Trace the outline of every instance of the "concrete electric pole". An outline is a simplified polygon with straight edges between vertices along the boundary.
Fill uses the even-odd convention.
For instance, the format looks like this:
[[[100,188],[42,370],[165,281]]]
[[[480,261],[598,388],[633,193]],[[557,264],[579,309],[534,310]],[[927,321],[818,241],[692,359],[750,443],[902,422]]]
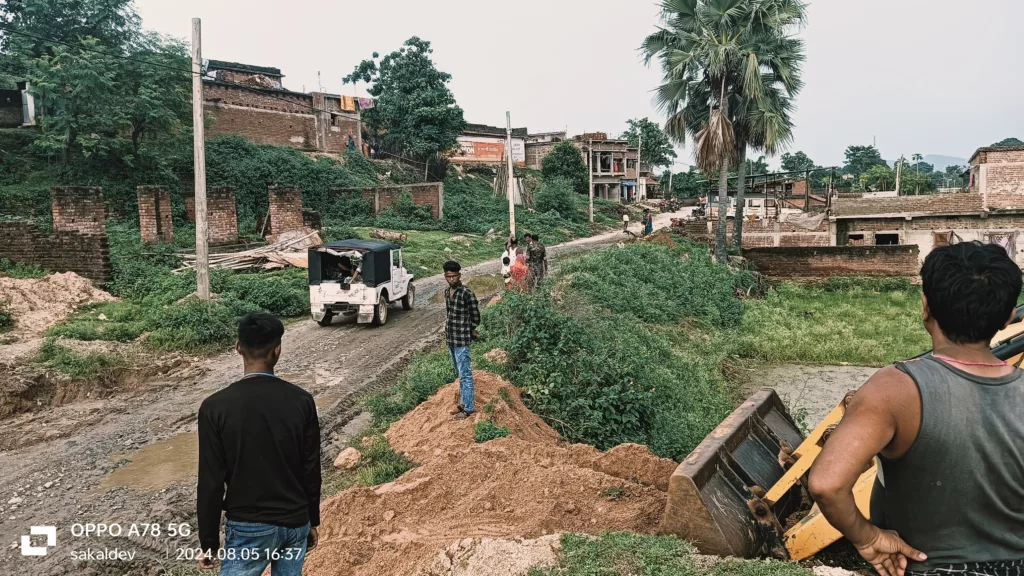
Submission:
[[[205,169],[203,91],[201,37],[201,22],[199,18],[192,18],[192,66],[193,100],[194,154],[194,170],[195,180],[194,191],[196,219],[196,250],[197,294],[202,301],[210,301],[207,206]]]
[[[514,188],[515,182],[512,155],[512,134],[511,127],[510,112],[506,111],[507,125],[507,141],[506,145],[507,153],[507,167],[508,171],[507,186],[507,190],[509,209],[510,234],[512,238],[516,237],[515,204]]]
[[[589,222],[594,223],[594,195],[593,172],[593,142],[591,139],[588,143],[587,153],[588,157],[587,160],[589,189]]]

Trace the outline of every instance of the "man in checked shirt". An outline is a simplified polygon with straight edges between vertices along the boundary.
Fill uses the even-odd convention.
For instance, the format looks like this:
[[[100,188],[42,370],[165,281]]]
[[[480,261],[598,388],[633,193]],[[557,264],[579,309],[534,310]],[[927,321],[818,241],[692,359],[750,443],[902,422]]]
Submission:
[[[457,419],[466,419],[474,413],[474,382],[470,359],[470,346],[473,340],[479,338],[477,328],[481,321],[477,298],[471,289],[461,282],[461,265],[454,261],[448,261],[443,265],[444,275],[449,287],[445,292],[446,314],[446,340],[460,383],[460,398],[458,407],[449,412]]]

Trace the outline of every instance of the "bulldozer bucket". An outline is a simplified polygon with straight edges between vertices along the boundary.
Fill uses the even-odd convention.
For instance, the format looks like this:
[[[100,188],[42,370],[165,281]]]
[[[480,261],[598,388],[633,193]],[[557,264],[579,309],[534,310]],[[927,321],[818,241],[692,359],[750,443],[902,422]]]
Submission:
[[[802,500],[801,487],[796,483],[770,503],[764,499],[769,489],[775,487],[786,472],[790,453],[803,442],[803,436],[774,390],[766,388],[754,394],[721,423],[677,468],[670,479],[667,505],[660,526],[661,533],[677,535],[694,543],[702,553],[725,556],[752,557],[766,555],[787,556],[780,519],[785,519],[800,506]]]

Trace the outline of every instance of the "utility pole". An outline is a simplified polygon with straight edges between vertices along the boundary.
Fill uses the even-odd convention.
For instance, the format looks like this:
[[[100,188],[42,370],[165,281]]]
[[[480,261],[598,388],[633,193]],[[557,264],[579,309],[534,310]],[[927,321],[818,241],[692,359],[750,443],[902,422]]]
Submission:
[[[645,196],[646,192],[645,187],[641,183],[641,163],[642,141],[642,130],[638,129],[638,147],[636,171],[637,183],[637,201],[643,200],[642,195]]]
[[[512,145],[510,112],[506,111],[507,127],[507,138],[506,147],[508,175],[507,182],[507,190],[509,209],[509,214],[510,232],[512,238],[516,237],[515,206],[514,188],[515,182],[512,155]]]
[[[196,258],[197,288],[196,293],[201,300],[210,301],[208,240],[208,229],[204,138],[204,101],[203,92],[201,38],[201,22],[199,18],[192,18],[192,65],[193,99],[194,157],[194,175],[195,179],[194,190],[196,218]]]
[[[670,197],[674,197],[673,187],[672,186],[674,174],[674,167],[670,166],[669,170],[670,174],[669,184],[667,194],[665,195],[665,199],[669,199]]]
[[[593,172],[593,140],[588,141],[587,154],[588,179],[589,183],[589,222],[594,223],[594,195]]]
[[[896,190],[897,196],[901,196],[901,188],[903,159],[902,155],[898,162],[896,173]]]

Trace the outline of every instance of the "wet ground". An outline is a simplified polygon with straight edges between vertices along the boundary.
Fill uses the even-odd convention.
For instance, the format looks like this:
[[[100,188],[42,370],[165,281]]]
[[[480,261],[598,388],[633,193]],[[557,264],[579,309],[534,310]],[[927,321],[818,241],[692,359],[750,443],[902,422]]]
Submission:
[[[848,392],[854,391],[864,384],[878,369],[852,366],[819,366],[784,365],[768,368],[759,378],[760,385],[774,388],[798,421],[803,420],[807,427],[812,428],[826,416],[845,396]]]
[[[74,574],[146,575],[159,573],[157,568],[176,565],[177,548],[197,545],[195,530],[196,411],[204,398],[241,376],[241,361],[235,353],[226,351],[151,378],[128,393],[100,400],[91,399],[0,420],[0,556],[0,574],[47,576]],[[348,431],[346,427],[359,412],[358,397],[391,384],[415,352],[439,343],[444,317],[443,305],[436,297],[445,284],[441,275],[417,280],[417,307],[409,312],[395,306],[385,327],[356,326],[353,319],[338,319],[326,329],[307,319],[290,325],[284,340],[284,353],[277,372],[314,394],[320,411],[325,463],[335,456],[333,441]],[[58,544],[41,557],[23,557],[20,551],[21,536],[38,524],[58,527]],[[622,241],[619,231],[548,248],[550,258]],[[496,274],[500,265],[496,260],[468,268],[463,273],[482,292],[501,287]],[[89,523],[120,524],[126,533],[120,537],[75,537],[72,528]],[[136,552],[130,561],[75,561],[71,553],[114,549]],[[130,525],[161,524],[161,534],[127,536]],[[169,525],[190,524],[193,533],[187,539],[168,536]],[[656,216],[656,227],[668,226],[672,213]]]

